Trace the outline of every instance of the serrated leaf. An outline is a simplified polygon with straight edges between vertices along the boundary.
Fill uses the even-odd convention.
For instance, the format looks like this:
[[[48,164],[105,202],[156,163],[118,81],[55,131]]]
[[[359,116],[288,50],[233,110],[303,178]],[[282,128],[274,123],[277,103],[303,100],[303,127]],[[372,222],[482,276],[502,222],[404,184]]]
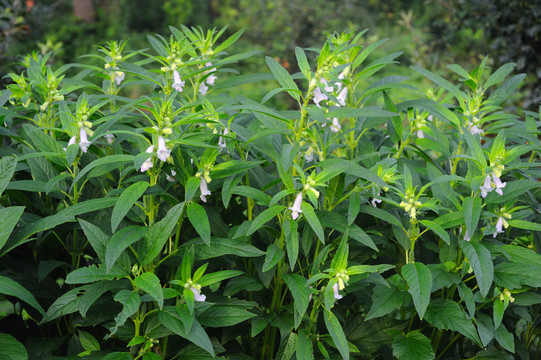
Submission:
[[[237,270],[222,270],[202,276],[197,282],[202,287],[206,286],[228,279],[239,276],[244,274],[244,272]]]
[[[236,239],[220,238],[211,237],[210,246],[200,243],[195,245],[195,249],[196,259],[203,260],[211,258],[215,258],[220,256],[233,255],[243,257],[258,257],[266,254],[265,252],[244,241]]]
[[[445,299],[433,299],[427,309],[425,315],[425,320],[436,327],[441,330],[446,330],[457,331],[482,347],[481,342],[476,330],[476,329],[471,320],[467,319],[466,315],[457,303],[451,300]]]
[[[479,242],[473,242],[461,241],[460,246],[465,256],[468,260],[474,271],[475,275],[480,291],[482,297],[486,297],[494,279],[494,267],[489,250]]]
[[[147,293],[153,298],[157,301],[159,308],[162,309],[163,305],[163,293],[159,278],[153,273],[149,272],[146,272],[134,278],[134,282],[136,286],[140,288]]]
[[[365,319],[368,320],[384,316],[391,313],[393,311],[399,309],[403,305],[405,298],[404,294],[394,285],[390,285],[390,287],[382,286],[377,285],[374,289],[372,297],[372,305]]]
[[[402,275],[408,285],[408,291],[412,296],[415,307],[420,318],[422,319],[430,302],[430,297],[432,286],[432,276],[429,268],[421,263],[417,262],[407,264],[402,267]]]
[[[536,264],[522,263],[510,263],[506,262],[498,264],[494,268],[494,282],[498,285],[510,289],[518,289],[525,285],[532,287],[541,287],[541,266]]]
[[[196,203],[190,203],[187,208],[187,212],[188,218],[190,222],[193,226],[196,231],[201,237],[201,238],[208,246],[210,243],[210,235],[211,237],[210,223],[206,212],[204,208],[200,205]]]
[[[431,341],[419,331],[417,330],[409,332],[405,335],[400,334],[400,335],[394,337],[392,344],[393,354],[395,356],[400,360],[431,360],[435,358],[435,353],[431,345]]]
[[[295,353],[297,338],[297,334],[293,332],[290,332],[289,335],[286,340],[282,343],[276,356],[276,360],[290,360],[294,353]]]
[[[312,360],[314,359],[312,343],[308,337],[306,330],[300,329],[298,332],[297,336],[296,351],[295,355],[297,360]]]
[[[65,281],[69,284],[81,284],[90,283],[101,280],[111,280],[115,278],[115,277],[120,278],[128,275],[122,268],[117,265],[112,268],[111,271],[107,271],[103,265],[99,267],[92,265],[93,266],[79,268],[75,270],[68,274]]]
[[[110,237],[104,233],[100,228],[93,224],[82,219],[77,219],[88,241],[96,253],[101,262],[105,264],[105,255],[106,245]]]
[[[15,171],[17,163],[17,156],[13,155],[11,156],[3,156],[0,160],[0,195],[1,195],[11,180]]]
[[[248,311],[246,307],[242,306],[235,306],[224,304],[216,304],[197,316],[197,318],[203,326],[214,327],[220,327],[231,326],[243,322],[256,316],[256,314]]]
[[[297,222],[291,219],[286,220],[283,225],[284,236],[286,244],[287,255],[290,268],[291,272],[295,267],[298,256],[299,250],[298,225]]]
[[[113,209],[111,217],[111,227],[113,234],[122,220],[126,215],[135,203],[143,194],[149,186],[149,183],[145,181],[141,181],[131,185],[122,192],[117,201]]]

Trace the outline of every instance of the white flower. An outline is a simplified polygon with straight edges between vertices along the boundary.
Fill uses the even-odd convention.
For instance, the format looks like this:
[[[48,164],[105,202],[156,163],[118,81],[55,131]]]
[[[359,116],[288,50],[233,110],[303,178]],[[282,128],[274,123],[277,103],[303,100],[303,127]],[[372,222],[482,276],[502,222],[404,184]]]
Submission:
[[[382,201],[381,199],[373,198],[371,201],[371,203],[373,207],[377,207],[377,204],[381,203]],[[378,196],[381,194],[378,192],[377,196]]]
[[[469,129],[469,130],[472,135],[481,134],[483,133],[483,130],[479,128],[475,125],[472,125]]]
[[[493,238],[497,238],[496,237],[498,233],[502,233],[504,232],[502,228],[504,224],[504,221],[507,226],[504,226],[507,228],[508,225],[506,220],[501,216],[500,216],[497,221],[496,226],[496,230],[493,235]]]
[[[209,88],[204,84],[206,83],[201,83],[199,89],[199,93],[204,96],[205,95],[207,94]]]
[[[114,79],[118,86],[123,81],[125,77],[125,73],[120,71],[116,71],[113,73]]]
[[[215,85],[215,80],[218,78],[213,73],[216,71],[216,68],[212,68],[212,69],[206,71],[205,74],[210,72],[212,74],[210,75],[206,78],[206,82],[207,84],[212,86]],[[207,67],[208,67],[212,66],[212,62],[208,62],[204,65]]]
[[[489,175],[487,175],[485,179],[484,184],[480,187],[481,195],[484,199],[487,195],[487,194],[493,190]]]
[[[227,145],[224,136],[228,134],[229,132],[227,128],[224,128],[222,135],[225,135],[219,137],[218,147],[220,148],[220,151],[227,149]]]
[[[299,192],[296,197],[294,203],[293,207],[289,207],[289,208],[292,212],[292,216],[293,220],[296,220],[298,217],[300,213],[302,213],[301,207],[302,201],[302,192]]]
[[[81,149],[84,153],[86,153],[89,145],[92,144],[88,141],[87,136],[87,134],[83,127],[80,130],[80,138],[79,145]]]
[[[312,146],[310,146],[307,150],[305,154],[304,155],[305,160],[308,162],[309,162],[313,161],[314,155],[314,150]]]
[[[171,176],[167,174],[166,177],[167,181],[171,182],[175,182],[176,181],[175,174],[176,176],[176,172],[173,169],[171,172]]]
[[[182,81],[180,76],[177,70],[174,70],[173,74],[174,80],[173,86],[172,87],[176,90],[180,92],[182,92],[185,84],[185,81]]]
[[[107,134],[103,136],[105,137],[109,145],[113,144],[113,142],[115,138],[116,137],[112,134]]]
[[[333,286],[334,297],[337,301],[338,300],[342,299],[342,295],[339,294],[338,283],[335,283]]]
[[[68,146],[72,145],[76,143],[76,136],[72,136],[74,137],[71,137],[68,143]]]
[[[206,296],[202,294],[201,293],[199,289],[195,287],[191,286],[190,289],[194,294],[194,300],[196,301],[203,302],[206,300]]]
[[[422,130],[418,130],[417,133],[417,137],[420,138],[424,138],[424,134]]]
[[[348,90],[346,86],[345,88],[341,90],[341,91],[337,97],[337,99],[340,105],[345,106],[346,104],[346,102],[345,101],[347,96]]]
[[[341,129],[341,125],[338,119],[339,118],[333,118],[332,121],[332,125],[330,127],[331,131],[335,132],[333,133],[338,133]]]
[[[150,156],[141,166],[140,171],[143,172],[144,172],[153,167],[153,164],[152,159]]]
[[[321,90],[319,88],[315,88],[314,93],[313,100],[316,105],[320,108],[321,108],[320,104],[319,103],[324,100],[328,100],[328,99],[327,95],[323,94]]]
[[[506,182],[502,183],[499,177],[497,177],[493,172],[492,175],[493,183],[495,186],[495,190],[499,195],[503,195],[503,194],[502,187],[503,189],[506,185]]]
[[[321,81],[321,83],[325,86],[325,90],[326,92],[331,93],[335,90],[334,89],[331,85],[330,87],[326,79],[322,78]]]
[[[342,87],[342,82],[334,82],[335,86],[337,86],[337,91],[341,91],[340,90]],[[338,79],[341,80],[343,80],[345,77],[345,70],[343,71],[338,75]]]
[[[171,150],[166,146],[164,138],[160,136],[158,139],[158,146],[157,155],[160,160],[164,162],[168,160],[166,159],[170,156]]]
[[[200,186],[200,190],[201,194],[200,197],[201,201],[206,202],[206,196],[211,194],[210,190],[208,188],[207,182],[203,176],[201,179]]]

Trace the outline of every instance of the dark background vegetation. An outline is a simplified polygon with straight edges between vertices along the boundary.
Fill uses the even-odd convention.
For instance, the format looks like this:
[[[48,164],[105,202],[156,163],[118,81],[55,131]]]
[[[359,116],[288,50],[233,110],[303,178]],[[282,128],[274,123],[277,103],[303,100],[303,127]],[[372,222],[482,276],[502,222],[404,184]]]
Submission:
[[[30,51],[53,52],[51,60],[56,65],[80,61],[80,55],[96,52],[97,45],[103,45],[109,40],[129,40],[129,49],[147,48],[146,34],[169,34],[168,26],[186,25],[207,28],[228,26],[228,34],[244,28],[246,32],[233,50],[261,50],[263,54],[277,58],[290,72],[295,72],[294,46],[308,48],[323,43],[326,32],[359,31],[366,28],[370,29],[365,38],[368,43],[385,37],[390,39],[380,51],[385,52],[405,51],[399,59],[402,65],[414,64],[444,74],[446,64],[458,63],[471,71],[485,56],[489,55],[489,64],[495,67],[507,62],[517,63],[516,72],[528,73],[528,78],[516,103],[518,107],[536,110],[541,97],[541,1],[537,0],[313,0],[163,0],[159,1],[137,0],[0,0],[0,73],[20,72],[16,60]],[[243,63],[239,69],[242,73],[267,71],[263,55]],[[3,84],[9,79],[2,77]]]

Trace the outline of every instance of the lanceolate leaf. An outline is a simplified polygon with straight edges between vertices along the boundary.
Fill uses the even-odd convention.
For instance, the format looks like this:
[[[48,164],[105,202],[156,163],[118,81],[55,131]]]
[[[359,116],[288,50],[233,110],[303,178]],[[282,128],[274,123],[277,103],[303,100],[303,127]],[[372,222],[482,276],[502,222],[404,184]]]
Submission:
[[[0,251],[4,245],[7,241],[11,233],[17,224],[25,208],[21,206],[14,207],[9,207],[0,209]]]
[[[124,250],[145,236],[149,229],[147,227],[137,226],[130,226],[120,230],[113,235],[107,244],[105,254],[105,261],[107,272],[109,272],[112,267],[120,256]]]
[[[0,294],[17,297],[19,299],[25,302],[37,310],[43,315],[46,314],[44,310],[32,294],[32,293],[15,281],[9,278],[4,276],[0,276]],[[0,352],[1,355],[1,349]]]
[[[402,267],[402,275],[409,287],[408,291],[412,296],[415,307],[420,318],[422,319],[430,301],[430,297],[432,286],[432,276],[429,268],[421,263],[417,262],[407,264]]]
[[[266,223],[268,222],[285,209],[285,207],[280,205],[275,205],[265,210],[256,217],[250,226],[248,230],[247,235],[251,235],[260,228]]]
[[[196,231],[201,237],[202,240],[208,245],[210,242],[211,231],[210,230],[210,225],[207,214],[204,208],[200,205],[196,203],[190,203],[187,208],[188,219],[193,226]]]
[[[122,193],[119,197],[117,202],[114,207],[111,217],[111,228],[113,233],[114,233],[119,224],[135,203],[143,194],[148,187],[149,183],[145,181],[141,181],[131,185],[126,189]]]
[[[161,220],[153,225],[145,236],[145,240],[140,243],[141,245],[138,252],[141,259],[139,264],[145,265],[153,261],[160,253],[165,243],[166,243],[182,213],[184,208],[184,202],[176,205],[168,211],[167,215]]]
[[[349,348],[348,343],[341,325],[339,321],[333,313],[329,310],[325,310],[323,314],[326,327],[342,357],[345,360],[349,360]]]
[[[291,90],[287,92],[297,101],[301,98],[296,84],[293,80],[290,74],[273,58],[267,56],[266,59],[267,64],[275,78],[280,84],[283,88],[290,89],[294,89],[295,91]]]
[[[461,241],[460,246],[473,269],[482,296],[486,297],[492,284],[494,276],[494,266],[492,261],[490,252],[479,242],[473,242]]]
[[[310,292],[309,288],[306,284],[306,279],[298,274],[285,274],[283,278],[292,295],[294,300],[295,318],[295,329],[299,326],[302,319],[308,307],[310,299]]]
[[[0,333],[0,358],[6,360],[28,360],[28,355],[26,349],[23,344],[18,341],[12,336],[8,334]]]
[[[305,202],[302,202],[301,208],[306,219],[312,229],[321,242],[324,243],[325,239],[323,228],[317,216],[314,211],[313,207],[309,204]]]
[[[17,156],[5,156],[0,159],[0,196],[3,192],[7,186],[12,178],[17,164]]]
[[[469,234],[471,237],[477,228],[478,223],[481,212],[481,208],[482,202],[479,197],[466,197],[462,203],[463,208],[464,220]]]
[[[135,285],[143,290],[156,300],[160,309],[163,307],[163,293],[159,278],[153,273],[145,272],[134,279]]]

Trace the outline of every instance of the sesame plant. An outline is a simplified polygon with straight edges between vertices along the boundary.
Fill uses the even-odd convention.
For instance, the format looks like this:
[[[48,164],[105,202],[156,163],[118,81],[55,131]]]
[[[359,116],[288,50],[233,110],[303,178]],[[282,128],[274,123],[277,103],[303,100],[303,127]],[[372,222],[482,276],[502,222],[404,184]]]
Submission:
[[[401,55],[397,52],[376,60],[370,55],[383,41],[368,44],[360,34],[330,34],[321,49],[295,49],[299,72],[291,75],[273,58],[267,56],[268,74],[237,74],[236,63],[259,53],[230,54],[226,51],[241,35],[240,31],[225,39],[224,30],[172,29],[170,37],[149,36],[149,49],[131,51],[125,42],[112,41],[88,56],[103,62],[101,67],[78,62],[55,69],[46,56],[34,53],[22,58],[23,73],[8,75],[13,82],[0,92],[0,147],[0,355],[7,359],[277,359],[380,359],[396,357],[401,360],[450,359],[532,359],[541,357],[541,249],[539,113],[508,111],[505,105],[525,76],[512,74],[514,63],[491,70],[486,60],[469,72],[457,65],[449,65],[445,78],[418,67],[409,70],[426,76],[427,84],[410,84],[408,78],[379,73]],[[229,95],[229,90],[266,80],[277,86],[262,99]],[[293,106],[281,111],[271,104],[288,101]]]

